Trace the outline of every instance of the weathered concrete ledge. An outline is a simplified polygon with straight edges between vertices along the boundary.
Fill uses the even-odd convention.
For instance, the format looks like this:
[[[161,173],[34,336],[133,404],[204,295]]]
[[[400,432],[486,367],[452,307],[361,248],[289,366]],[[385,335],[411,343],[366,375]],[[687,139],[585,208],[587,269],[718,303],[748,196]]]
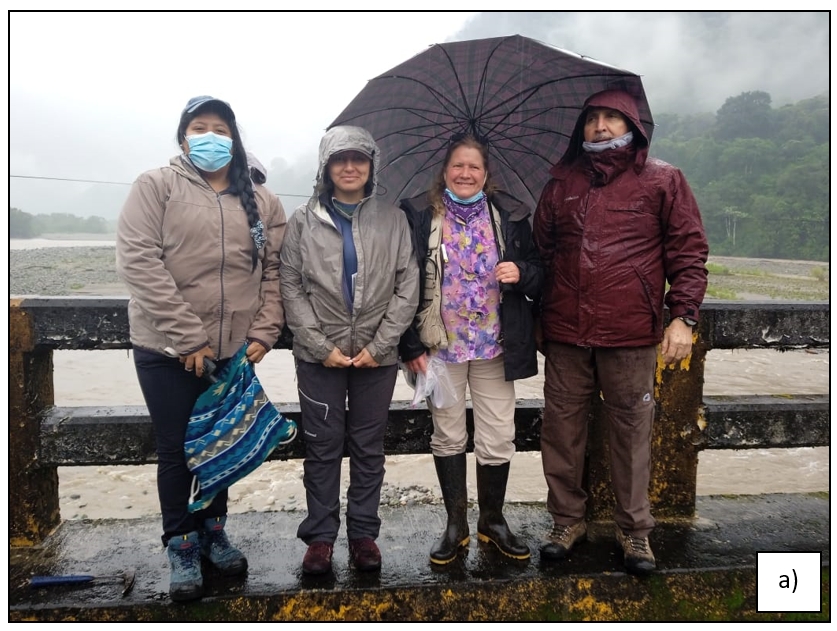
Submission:
[[[695,446],[699,449],[728,449],[815,446],[830,445],[830,395],[788,395],[784,396],[767,396],[703,397],[704,427]],[[114,407],[55,407],[47,409],[42,416],[39,460],[42,465],[63,465],[145,464],[156,461],[153,432],[145,406],[118,406]],[[406,402],[392,402],[384,447],[387,455],[430,453],[431,417],[425,406],[413,409]],[[516,408],[516,428],[515,443],[517,451],[539,451],[543,404],[541,400],[518,400]],[[301,435],[290,446],[271,455],[270,460],[304,457],[304,439]],[[300,422],[299,404],[294,402],[277,404],[287,417]],[[469,402],[468,411],[469,438],[473,436],[473,420]]]
[[[300,564],[306,546],[294,536],[303,513],[249,513],[231,516],[228,525],[232,537],[250,559],[250,570],[245,578],[225,579],[209,572],[206,577],[207,596],[200,602],[176,605],[168,600],[168,564],[159,539],[158,518],[64,522],[40,547],[10,550],[9,621],[462,621],[521,620],[671,621],[690,620],[830,620],[830,512],[828,495],[775,495],[697,498],[695,519],[662,522],[651,536],[660,570],[648,579],[625,575],[610,521],[593,523],[589,542],[580,545],[568,561],[558,564],[542,563],[536,550],[551,520],[541,504],[514,504],[507,507],[508,522],[534,550],[530,562],[511,562],[473,538],[466,556],[441,569],[432,568],[426,554],[444,524],[444,508],[433,504],[380,509],[383,523],[379,540],[384,559],[381,573],[360,573],[349,567],[346,538],[342,532],[335,548],[335,572],[315,580],[301,575]],[[757,613],[756,553],[762,551],[822,552],[823,608],[820,614]],[[127,567],[137,568],[134,590],[122,599],[119,585],[113,584],[33,590],[27,586],[30,575],[68,573],[113,574]],[[473,531],[478,513],[472,505],[469,518]]]
[[[722,349],[737,348],[766,348],[787,349],[799,347],[830,347],[830,302],[796,302],[792,303],[725,301],[707,300],[701,308],[702,317],[699,327],[700,342],[708,348]],[[70,297],[21,297],[13,300],[13,306],[27,313],[33,320],[33,343],[57,350],[130,348],[127,313],[128,297],[92,297],[74,296]],[[286,330],[274,348],[292,348],[292,335]]]
[[[702,432],[703,448],[718,449],[732,448],[737,449],[752,448],[830,446],[830,395],[788,395],[720,396],[704,396],[704,415],[705,426]]]

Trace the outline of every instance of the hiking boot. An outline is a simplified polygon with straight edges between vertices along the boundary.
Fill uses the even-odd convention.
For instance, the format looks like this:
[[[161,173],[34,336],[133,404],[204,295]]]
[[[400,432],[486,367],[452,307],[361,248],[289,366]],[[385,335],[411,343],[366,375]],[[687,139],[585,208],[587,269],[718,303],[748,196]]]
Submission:
[[[373,539],[368,537],[353,539],[349,541],[349,549],[351,558],[353,563],[358,570],[365,571],[372,571],[380,569],[381,565],[381,554],[377,545]]]
[[[478,539],[483,542],[493,543],[501,553],[509,557],[520,560],[530,559],[530,551],[527,545],[510,530],[502,512],[509,473],[510,464],[507,462],[500,465],[481,465],[477,462],[477,481],[479,512],[477,527]]]
[[[169,593],[172,601],[186,601],[200,598],[203,594],[203,583],[201,571],[201,556],[198,532],[191,532],[184,535],[177,535],[170,538],[167,544],[167,554],[171,565],[170,588]]]
[[[624,553],[624,561],[626,568],[629,573],[640,575],[644,575],[649,573],[656,569],[656,563],[655,558],[650,546],[648,537],[640,537],[624,533],[618,525],[616,528],[616,540],[621,547]]]
[[[587,523],[583,520],[570,526],[558,524],[554,524],[551,532],[547,535],[546,540],[540,547],[540,554],[542,559],[554,561],[562,560],[567,558],[573,546],[586,540],[587,536]]]
[[[432,563],[439,565],[446,565],[456,559],[458,553],[470,543],[469,528],[467,518],[466,453],[451,456],[434,456],[435,466],[447,514],[447,522],[446,529],[433,545],[430,552],[430,559]]]
[[[309,545],[303,560],[302,567],[303,573],[311,575],[318,575],[328,573],[332,568],[332,564],[333,544],[323,541],[315,541]]]
[[[243,554],[231,544],[224,529],[226,516],[204,519],[204,528],[200,534],[200,542],[201,554],[206,558],[223,574],[227,576],[237,575],[246,572],[248,565],[247,560]]]

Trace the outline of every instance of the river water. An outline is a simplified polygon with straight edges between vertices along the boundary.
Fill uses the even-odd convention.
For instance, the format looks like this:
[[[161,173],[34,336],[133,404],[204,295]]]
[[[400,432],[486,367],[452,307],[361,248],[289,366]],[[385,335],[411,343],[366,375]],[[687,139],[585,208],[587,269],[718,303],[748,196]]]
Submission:
[[[699,460],[697,493],[701,495],[828,491],[830,482],[829,447],[815,448],[702,451]],[[713,351],[708,353],[705,371],[705,395],[788,394],[821,394],[830,392],[830,354],[828,350],[798,350],[781,353],[773,350]],[[158,512],[154,479],[154,465],[138,467],[63,467],[59,469],[62,517],[69,518],[134,517]],[[59,351],[54,354],[56,406],[107,405],[144,405],[129,351]],[[230,513],[252,510],[304,509],[304,493],[301,482],[301,461],[267,463],[231,488]],[[423,455],[388,458],[385,491],[389,498],[421,499],[422,492],[439,493],[431,456]],[[256,370],[271,400],[277,403],[298,401],[291,352],[282,350],[271,352]],[[539,453],[518,453],[513,460],[507,495],[509,501],[544,501],[546,494]],[[113,245],[113,241],[10,240],[11,249],[79,245]],[[538,377],[516,382],[517,398],[543,398],[542,369]],[[411,401],[413,392],[399,376],[394,399]],[[469,491],[475,492],[474,462],[470,458]]]

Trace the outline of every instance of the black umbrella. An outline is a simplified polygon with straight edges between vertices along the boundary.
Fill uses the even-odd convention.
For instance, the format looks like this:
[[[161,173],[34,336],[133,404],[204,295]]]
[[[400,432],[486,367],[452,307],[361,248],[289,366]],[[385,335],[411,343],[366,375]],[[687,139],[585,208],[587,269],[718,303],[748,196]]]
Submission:
[[[491,176],[499,187],[533,207],[548,178],[548,169],[562,157],[586,97],[606,89],[623,89],[637,98],[641,120],[650,139],[654,125],[639,75],[523,37],[514,36],[438,44],[371,80],[329,127],[352,124],[370,130],[381,150],[378,179],[383,197],[393,203],[427,190],[440,167],[449,141],[454,134],[469,133],[488,141]]]

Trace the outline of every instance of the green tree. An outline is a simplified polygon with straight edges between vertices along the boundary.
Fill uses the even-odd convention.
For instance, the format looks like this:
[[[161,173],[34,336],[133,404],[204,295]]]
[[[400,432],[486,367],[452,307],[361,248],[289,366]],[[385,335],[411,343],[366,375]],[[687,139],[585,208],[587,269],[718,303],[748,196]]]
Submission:
[[[728,98],[717,113],[714,131],[714,137],[720,140],[733,140],[737,138],[773,138],[773,120],[770,94],[761,91],[743,92],[738,96]]]
[[[825,260],[829,259],[830,185],[829,95],[825,94],[774,110],[770,106],[770,95],[763,92],[746,92],[727,100],[715,115],[684,116],[676,114],[654,114],[658,125],[651,147],[652,155],[679,167],[686,175],[698,201],[712,252],[727,255]],[[688,121],[703,121],[703,125],[692,125]]]
[[[9,226],[9,234],[10,238],[31,238],[40,234],[36,229],[34,216],[18,209],[10,207]]]
[[[103,234],[108,232],[108,222],[103,217],[95,216],[91,216],[86,218],[83,222],[81,231],[89,233]]]

